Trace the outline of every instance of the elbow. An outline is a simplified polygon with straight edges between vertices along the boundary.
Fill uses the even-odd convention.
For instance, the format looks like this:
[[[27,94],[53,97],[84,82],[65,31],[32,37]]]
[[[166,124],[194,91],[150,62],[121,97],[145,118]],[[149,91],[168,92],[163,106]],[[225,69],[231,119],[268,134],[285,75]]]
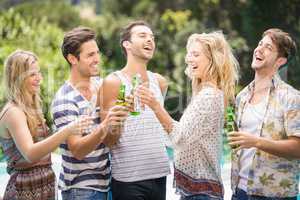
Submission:
[[[39,161],[41,159],[33,155],[29,154],[31,153],[26,153],[24,154],[23,155],[24,159],[29,163],[34,163]]]
[[[84,156],[79,150],[71,150],[71,152],[75,159],[76,158],[78,160],[83,160],[85,158],[85,154]]]
[[[298,150],[297,154],[292,158],[295,159],[300,160],[300,152]]]
[[[73,142],[71,143],[66,144],[68,145],[68,149],[71,153],[74,158],[78,160],[83,160],[85,158],[86,154],[85,155],[83,150],[84,148],[85,147],[79,144],[81,143],[77,142]]]
[[[34,151],[33,151],[29,148],[27,149],[26,149],[22,151],[20,151],[23,157],[26,161],[26,162],[31,163],[33,163],[39,161],[41,158],[35,155]]]

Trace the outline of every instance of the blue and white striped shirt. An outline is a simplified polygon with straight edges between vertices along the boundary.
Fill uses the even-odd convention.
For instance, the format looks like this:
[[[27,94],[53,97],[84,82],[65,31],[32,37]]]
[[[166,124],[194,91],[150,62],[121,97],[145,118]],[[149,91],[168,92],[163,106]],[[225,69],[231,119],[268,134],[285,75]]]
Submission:
[[[60,145],[62,156],[62,167],[59,179],[59,189],[66,190],[73,188],[80,188],[91,189],[104,192],[108,191],[109,187],[109,182],[111,174],[110,172],[109,149],[104,144],[100,144],[95,150],[90,153],[83,159],[79,160],[74,157],[68,147],[67,143],[65,142]],[[68,81],[57,92],[51,106],[51,110],[56,131],[58,130],[75,120],[81,115],[86,114],[86,110],[94,111],[91,113],[96,116],[94,126],[100,123],[99,109],[96,109],[96,104],[97,94],[93,94],[93,98],[89,101],[81,95],[79,91],[72,86]],[[101,82],[99,78],[92,78],[92,85],[98,89]],[[88,132],[85,135],[92,133]]]

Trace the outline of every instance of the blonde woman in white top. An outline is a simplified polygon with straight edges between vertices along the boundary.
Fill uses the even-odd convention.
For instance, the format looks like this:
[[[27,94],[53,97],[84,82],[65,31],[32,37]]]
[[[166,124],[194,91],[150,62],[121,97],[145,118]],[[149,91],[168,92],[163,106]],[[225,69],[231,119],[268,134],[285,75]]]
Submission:
[[[189,37],[187,44],[187,53],[185,59],[187,66],[186,73],[192,80],[192,99],[185,111],[179,122],[175,121],[171,117],[151,92],[146,87],[141,86],[138,91],[141,101],[155,111],[155,114],[166,131],[174,147],[174,158],[175,162],[174,177],[177,192],[181,195],[181,200],[190,200],[223,199],[223,187],[220,172],[220,162],[222,151],[222,131],[224,119],[224,108],[229,101],[233,100],[235,91],[235,87],[238,77],[238,63],[235,58],[228,43],[221,32],[211,32],[213,33],[193,34]]]

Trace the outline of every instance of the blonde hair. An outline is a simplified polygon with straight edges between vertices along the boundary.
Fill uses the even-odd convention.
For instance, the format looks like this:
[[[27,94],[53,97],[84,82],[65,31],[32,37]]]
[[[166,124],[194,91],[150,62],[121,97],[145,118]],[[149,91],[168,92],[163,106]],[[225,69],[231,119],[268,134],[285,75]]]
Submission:
[[[192,34],[188,39],[186,48],[188,49],[192,43],[199,42],[203,50],[205,55],[211,60],[211,64],[208,68],[207,75],[208,79],[212,80],[216,80],[218,88],[224,92],[225,102],[226,106],[229,102],[233,103],[235,96],[235,87],[238,81],[238,77],[239,77],[238,73],[239,65],[236,59],[233,54],[230,46],[226,40],[222,32],[217,30],[216,32],[197,34]],[[192,84],[193,94],[197,93],[201,87],[201,80],[199,79],[192,78]]]
[[[6,94],[8,101],[12,102],[22,109],[25,114],[27,119],[27,123],[30,130],[33,135],[36,131],[36,129],[40,124],[44,122],[41,106],[41,102],[39,94],[33,94],[29,92],[24,83],[30,74],[29,75],[30,66],[32,63],[37,61],[37,56],[33,53],[28,51],[20,50],[16,50],[8,56],[5,62],[4,73],[4,78],[6,89]]]

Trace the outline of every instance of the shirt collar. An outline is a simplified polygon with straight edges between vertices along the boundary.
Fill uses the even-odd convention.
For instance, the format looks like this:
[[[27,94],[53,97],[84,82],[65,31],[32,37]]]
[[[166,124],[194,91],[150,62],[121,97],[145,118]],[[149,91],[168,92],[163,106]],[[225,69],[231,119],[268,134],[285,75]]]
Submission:
[[[273,76],[271,82],[272,80],[271,91],[272,91],[279,86],[282,81],[279,74],[277,73],[276,72]],[[255,83],[254,79],[247,87],[247,91],[251,93],[252,90],[254,90]]]

